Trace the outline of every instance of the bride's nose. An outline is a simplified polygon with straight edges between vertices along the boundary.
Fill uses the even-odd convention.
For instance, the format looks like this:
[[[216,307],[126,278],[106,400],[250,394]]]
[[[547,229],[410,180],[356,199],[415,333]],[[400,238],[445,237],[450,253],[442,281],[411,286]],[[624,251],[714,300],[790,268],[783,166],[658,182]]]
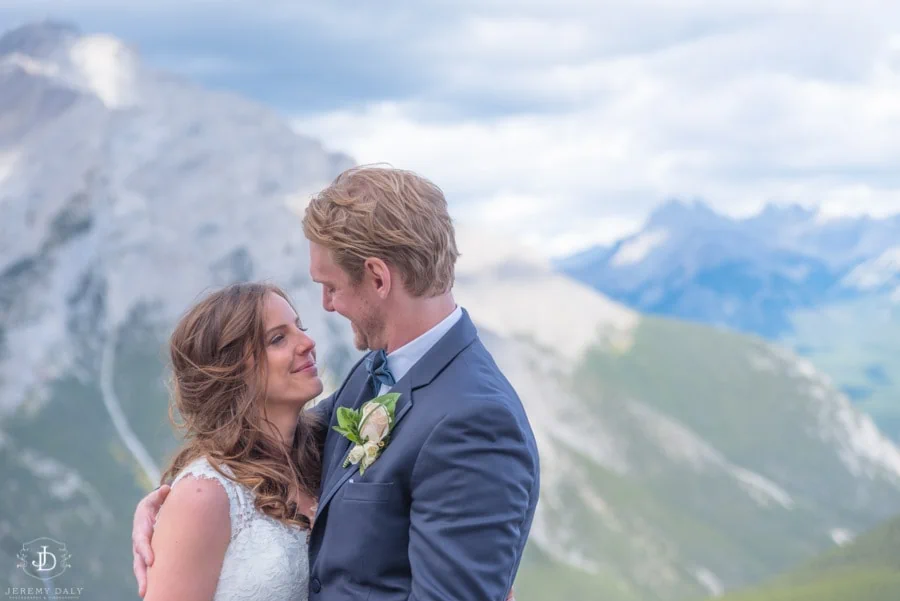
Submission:
[[[314,340],[308,335],[304,332],[300,332],[298,343],[295,350],[300,354],[308,354],[315,348],[316,344]]]

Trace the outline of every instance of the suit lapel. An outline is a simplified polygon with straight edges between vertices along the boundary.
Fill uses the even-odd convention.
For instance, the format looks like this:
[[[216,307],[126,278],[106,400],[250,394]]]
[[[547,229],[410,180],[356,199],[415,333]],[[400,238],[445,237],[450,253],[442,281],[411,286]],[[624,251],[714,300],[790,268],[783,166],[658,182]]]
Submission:
[[[350,377],[355,379],[355,382],[349,382],[335,406],[330,421],[326,444],[327,451],[323,457],[323,468],[328,468],[324,474],[325,478],[322,489],[323,495],[330,483],[341,470],[340,466],[346,453],[346,449],[349,445],[349,440],[334,431],[333,427],[337,425],[337,412],[339,407],[358,408],[370,395],[367,372],[364,367],[354,372]]]
[[[400,393],[395,410],[394,429],[413,408],[413,391],[428,385],[461,352],[477,340],[477,332],[467,312],[463,309],[463,316],[410,370],[406,375],[397,382],[390,392]],[[343,468],[342,465],[350,448],[350,441],[334,432],[339,439],[331,451],[335,454],[330,460],[331,469],[318,504],[317,519],[342,485],[358,471],[358,465]],[[371,391],[368,387],[368,375],[363,380],[363,388],[359,393],[353,406],[342,403],[338,406],[349,406],[357,410],[366,400],[371,400]],[[390,449],[389,442],[384,452]]]

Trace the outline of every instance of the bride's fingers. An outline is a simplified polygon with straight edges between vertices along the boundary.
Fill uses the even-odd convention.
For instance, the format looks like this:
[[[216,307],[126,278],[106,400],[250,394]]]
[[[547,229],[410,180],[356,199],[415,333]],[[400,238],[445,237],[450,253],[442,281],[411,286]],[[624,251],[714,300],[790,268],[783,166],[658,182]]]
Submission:
[[[134,546],[136,556],[140,558],[145,571],[147,566],[152,566],[154,558],[152,549],[149,541],[149,537],[145,534],[141,533],[140,537],[135,539]]]
[[[157,490],[150,494],[147,498],[154,512],[158,512],[165,499],[171,490],[170,485],[162,485]]]
[[[152,537],[154,523],[162,505],[171,490],[170,486],[164,485],[147,495],[139,504],[135,514],[132,536],[134,553],[140,556],[144,565],[149,566],[153,564],[154,558],[150,542]]]

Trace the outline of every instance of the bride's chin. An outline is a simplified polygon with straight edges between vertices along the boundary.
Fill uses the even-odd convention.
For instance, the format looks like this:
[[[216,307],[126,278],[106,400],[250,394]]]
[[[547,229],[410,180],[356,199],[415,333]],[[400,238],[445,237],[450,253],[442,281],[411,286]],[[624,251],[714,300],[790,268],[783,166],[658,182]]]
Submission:
[[[307,393],[303,395],[303,400],[301,404],[303,407],[320,396],[324,390],[324,385],[321,379],[317,377],[314,381],[310,383],[310,389]]]

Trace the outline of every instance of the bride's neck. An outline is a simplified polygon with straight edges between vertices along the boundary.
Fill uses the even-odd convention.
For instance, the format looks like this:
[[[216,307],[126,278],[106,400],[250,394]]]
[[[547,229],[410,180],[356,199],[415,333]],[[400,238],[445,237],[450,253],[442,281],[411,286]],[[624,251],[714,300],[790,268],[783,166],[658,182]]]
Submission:
[[[300,410],[289,409],[291,410],[273,411],[269,411],[266,417],[269,423],[270,432],[269,433],[274,439],[288,446],[292,445],[300,415]]]

